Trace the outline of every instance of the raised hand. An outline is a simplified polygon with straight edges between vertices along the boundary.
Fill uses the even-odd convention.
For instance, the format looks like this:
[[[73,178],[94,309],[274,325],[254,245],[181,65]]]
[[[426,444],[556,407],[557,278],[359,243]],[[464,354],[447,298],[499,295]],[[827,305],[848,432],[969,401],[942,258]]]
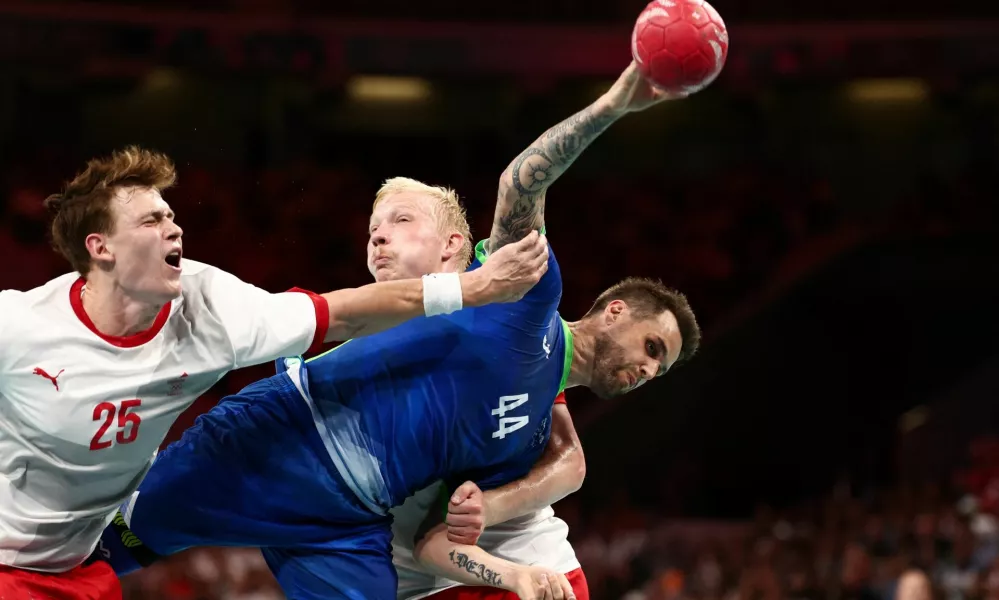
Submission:
[[[671,94],[658,89],[641,74],[636,63],[632,62],[602,98],[611,110],[622,113],[640,111],[667,100],[684,98],[687,94]]]

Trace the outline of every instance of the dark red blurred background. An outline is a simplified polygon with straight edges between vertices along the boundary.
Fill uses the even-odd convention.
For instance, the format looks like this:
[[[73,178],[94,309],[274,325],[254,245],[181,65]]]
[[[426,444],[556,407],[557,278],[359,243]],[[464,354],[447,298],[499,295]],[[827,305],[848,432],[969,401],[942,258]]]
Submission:
[[[688,293],[707,333],[701,356],[663,381],[610,404],[571,390],[568,398],[585,445],[589,476],[582,491],[559,505],[598,598],[759,598],[891,598],[898,573],[913,564],[928,571],[945,600],[999,597],[999,572],[990,573],[999,549],[993,518],[999,453],[987,437],[999,421],[997,148],[999,113],[999,4],[976,2],[791,2],[787,0],[716,0],[732,36],[729,62],[718,82],[692,98],[628,117],[595,143],[549,193],[547,224],[566,279],[562,315],[579,317],[602,288],[627,274],[658,277]],[[69,269],[48,247],[42,201],[90,157],[133,142],[169,152],[180,165],[180,185],[167,196],[185,230],[186,253],[273,291],[298,286],[320,290],[364,284],[367,213],[380,181],[399,174],[457,188],[467,205],[474,235],[488,231],[498,176],[510,159],[546,128],[592,101],[628,63],[628,35],[642,1],[546,0],[524,3],[278,0],[83,2],[0,1],[0,244],[2,288],[29,289]],[[271,585],[253,553],[198,552],[126,581],[135,598],[271,598]],[[232,373],[185,415],[177,431],[225,394],[269,373],[264,367]]]

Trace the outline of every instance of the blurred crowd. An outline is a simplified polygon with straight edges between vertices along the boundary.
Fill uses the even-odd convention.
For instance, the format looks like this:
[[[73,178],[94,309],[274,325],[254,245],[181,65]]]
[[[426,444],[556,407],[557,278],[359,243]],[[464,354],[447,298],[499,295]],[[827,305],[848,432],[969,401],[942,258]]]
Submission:
[[[943,485],[899,486],[884,489],[858,490],[843,481],[827,495],[780,511],[762,506],[750,524],[688,524],[685,528],[657,521],[653,513],[604,511],[606,522],[575,523],[575,546],[586,571],[594,598],[624,598],[628,600],[895,600],[901,574],[915,571],[924,574],[930,583],[923,600],[991,600],[999,596],[999,440],[987,439],[973,442],[969,466]]]

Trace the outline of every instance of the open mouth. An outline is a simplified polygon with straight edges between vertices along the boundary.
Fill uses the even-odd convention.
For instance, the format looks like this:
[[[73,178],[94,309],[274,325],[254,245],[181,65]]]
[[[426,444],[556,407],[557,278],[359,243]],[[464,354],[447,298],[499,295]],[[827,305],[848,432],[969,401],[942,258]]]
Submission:
[[[168,265],[178,270],[180,267],[181,258],[182,254],[180,250],[175,250],[166,255],[165,261]]]

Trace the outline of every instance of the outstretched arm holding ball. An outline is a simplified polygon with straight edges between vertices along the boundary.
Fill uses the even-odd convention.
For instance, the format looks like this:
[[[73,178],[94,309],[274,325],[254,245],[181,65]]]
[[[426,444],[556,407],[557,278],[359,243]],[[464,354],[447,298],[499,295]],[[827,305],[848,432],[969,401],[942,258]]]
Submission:
[[[684,97],[709,85],[721,72],[727,57],[729,42],[726,28],[719,14],[705,0],[655,0],[647,5],[637,20],[632,35],[633,61],[609,90],[593,104],[551,128],[513,160],[501,176],[497,204],[488,249],[493,252],[506,244],[524,237],[527,233],[544,227],[544,206],[546,190],[578,157],[595,138],[626,113],[642,110],[667,99]]]
[[[632,38],[633,61],[609,90],[594,103],[548,130],[515,158],[500,176],[497,205],[487,251],[494,251],[545,226],[544,209],[547,189],[599,135],[625,114],[642,110],[668,99],[684,97],[709,85],[719,74],[727,58],[728,38],[724,24],[716,11],[705,0],[655,0],[646,6],[636,22]],[[451,543],[474,545],[483,528],[540,509],[579,489],[585,476],[585,462],[580,442],[566,407],[556,404],[552,412],[552,434],[542,457],[525,477],[483,494],[471,481],[460,487],[449,503],[447,538]],[[475,494],[460,493],[467,485],[475,489]]]

